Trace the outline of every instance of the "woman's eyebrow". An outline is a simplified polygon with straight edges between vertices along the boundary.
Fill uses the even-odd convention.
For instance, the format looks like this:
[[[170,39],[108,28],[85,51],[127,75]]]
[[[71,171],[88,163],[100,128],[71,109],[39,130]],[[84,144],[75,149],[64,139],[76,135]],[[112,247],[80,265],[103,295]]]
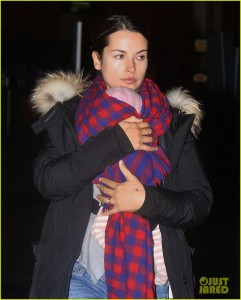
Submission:
[[[137,54],[144,52],[146,52],[149,50],[145,49],[144,49],[139,51],[138,50]]]
[[[126,53],[128,51],[123,50],[115,49],[110,52],[112,52],[117,51],[122,53]],[[139,51],[135,54],[138,54],[143,52],[147,52],[147,49],[144,49]]]
[[[124,53],[127,51],[116,49],[115,49],[110,52],[112,52],[116,51]]]

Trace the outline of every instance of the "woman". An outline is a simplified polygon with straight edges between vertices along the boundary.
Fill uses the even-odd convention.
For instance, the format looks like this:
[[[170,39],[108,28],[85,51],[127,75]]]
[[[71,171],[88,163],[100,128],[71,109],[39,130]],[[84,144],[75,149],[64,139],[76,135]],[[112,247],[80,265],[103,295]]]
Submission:
[[[37,259],[34,272],[30,298],[169,298],[194,298],[190,249],[185,241],[184,230],[203,222],[210,212],[212,204],[212,192],[198,155],[195,138],[200,128],[201,111],[197,102],[181,89],[175,90],[164,96],[154,82],[145,77],[148,64],[148,42],[144,32],[124,16],[111,16],[106,22],[106,26],[98,36],[92,54],[95,69],[100,73],[91,84],[76,75],[60,73],[49,75],[39,83],[32,97],[33,106],[43,115],[32,127],[36,133],[47,130],[47,137],[39,154],[34,163],[34,179],[36,187],[44,197],[50,201],[39,244],[33,247]],[[130,88],[138,93],[142,99],[142,108],[140,114],[131,106],[108,95],[107,90],[117,86]],[[104,209],[99,206],[99,201],[104,205]]]

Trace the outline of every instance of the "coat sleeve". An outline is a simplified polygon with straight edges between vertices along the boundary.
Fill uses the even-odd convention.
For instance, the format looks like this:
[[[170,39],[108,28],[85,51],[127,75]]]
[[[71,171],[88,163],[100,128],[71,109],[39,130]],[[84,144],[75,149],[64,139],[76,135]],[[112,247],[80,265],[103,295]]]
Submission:
[[[196,143],[196,141],[191,132],[187,138],[179,161],[177,166],[171,175],[170,184],[169,188],[165,187],[155,187],[145,186],[146,195],[145,200],[143,205],[136,213],[140,214],[144,217],[162,225],[182,229],[193,227],[201,223],[210,213],[212,205],[212,191],[208,179],[201,162]]]
[[[85,186],[91,182],[94,178],[104,170],[106,166],[111,165],[124,157],[128,153],[134,151],[134,150],[129,140],[119,125],[117,125],[112,128],[107,128],[95,136],[91,138],[84,144],[72,152],[64,155],[59,156],[49,136],[44,143],[41,151],[33,163],[34,175],[34,183],[40,193],[48,200],[58,201],[67,196],[72,195],[80,191]]]

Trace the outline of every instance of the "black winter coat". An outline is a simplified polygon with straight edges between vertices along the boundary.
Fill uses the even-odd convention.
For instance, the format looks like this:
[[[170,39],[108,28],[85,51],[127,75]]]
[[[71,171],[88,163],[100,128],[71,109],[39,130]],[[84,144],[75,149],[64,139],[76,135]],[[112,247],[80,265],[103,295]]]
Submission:
[[[58,102],[32,126],[35,132],[38,133],[46,129],[48,133],[41,150],[34,162],[34,181],[37,188],[44,197],[51,201],[47,213],[43,227],[40,242],[33,247],[36,259],[30,298],[67,298],[73,265],[80,254],[83,240],[92,208],[93,194],[93,186],[91,181],[109,165],[121,159],[133,149],[126,135],[118,125],[111,128],[107,128],[87,141],[83,146],[79,144],[74,127],[74,114],[80,97],[76,97],[63,103]],[[209,215],[212,204],[212,191],[201,163],[196,146],[196,141],[191,131],[194,115],[184,113],[173,108],[173,118],[170,127],[164,136],[159,138],[159,143],[164,147],[168,154],[172,165],[172,171],[166,179],[163,187],[145,187],[146,197],[144,204],[136,213],[150,220],[152,225],[158,222],[162,234],[163,248],[163,253],[169,280],[174,298],[194,298],[191,252],[184,235],[184,230],[199,224]]]

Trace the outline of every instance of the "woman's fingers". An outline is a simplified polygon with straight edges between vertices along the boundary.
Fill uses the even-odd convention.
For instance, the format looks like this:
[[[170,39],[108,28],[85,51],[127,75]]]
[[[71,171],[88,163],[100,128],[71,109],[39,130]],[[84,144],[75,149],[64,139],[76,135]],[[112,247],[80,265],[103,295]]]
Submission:
[[[144,144],[138,149],[141,150],[152,152],[156,151],[159,149],[155,146],[151,146]]]
[[[141,138],[143,144],[144,143],[150,143],[154,142],[154,138],[151,136],[144,136]]]
[[[143,128],[142,130],[141,128],[141,133],[143,136],[147,136],[152,134],[152,132],[153,132],[151,128]]]
[[[106,196],[108,197],[99,194],[95,197],[99,198],[97,199],[104,203],[109,204],[114,204],[114,202],[112,198],[113,197]]]
[[[109,187],[113,189],[114,189],[117,187],[118,183],[115,181],[105,178],[99,178],[99,180],[102,184],[103,183]]]
[[[101,184],[97,185],[101,192],[102,192],[106,195],[98,195],[97,198],[103,202],[107,204],[111,204],[113,205],[108,212],[103,212],[103,215],[110,215],[122,211],[126,211],[133,212],[139,209],[143,204],[145,197],[145,190],[143,184],[139,180],[126,166],[122,160],[118,162],[121,171],[125,177],[126,181],[118,183],[108,179],[104,178],[100,179],[103,184],[109,183],[113,186],[117,187],[113,189]]]
[[[116,206],[112,206],[114,207],[109,210],[105,211],[104,210],[101,214],[105,216],[109,216],[119,212],[119,210]]]
[[[153,138],[152,133],[153,135],[153,130],[150,128],[143,128],[145,129],[140,129],[139,133],[139,137],[142,139],[146,137],[150,137],[151,139],[148,140],[149,143]]]
[[[127,180],[131,180],[130,179],[134,180],[135,177],[132,173],[126,166],[123,161],[124,160],[120,160],[119,163],[119,167],[121,171]]]
[[[150,127],[150,124],[147,122],[145,122],[141,119],[137,118],[133,116],[123,121],[119,122],[120,127],[122,128],[130,141],[134,149],[134,150],[155,151],[157,150],[157,147],[148,145],[146,144],[153,142],[153,136],[152,138],[153,131]]]
[[[143,121],[143,119],[140,119],[134,116],[132,116],[128,118],[123,121],[128,122],[134,123],[132,122],[137,123],[142,123]]]
[[[142,121],[144,122],[140,122],[136,125],[138,125],[138,127],[142,129],[143,128],[150,128],[150,124],[147,122]]]
[[[106,186],[99,184],[97,186],[100,191],[105,194],[111,197],[112,197],[114,193],[114,189],[112,188],[110,188]],[[102,196],[101,195],[102,199],[99,198],[101,201],[104,200]],[[108,181],[108,179],[105,179],[105,181]],[[102,181],[103,183],[105,182],[103,181]]]

